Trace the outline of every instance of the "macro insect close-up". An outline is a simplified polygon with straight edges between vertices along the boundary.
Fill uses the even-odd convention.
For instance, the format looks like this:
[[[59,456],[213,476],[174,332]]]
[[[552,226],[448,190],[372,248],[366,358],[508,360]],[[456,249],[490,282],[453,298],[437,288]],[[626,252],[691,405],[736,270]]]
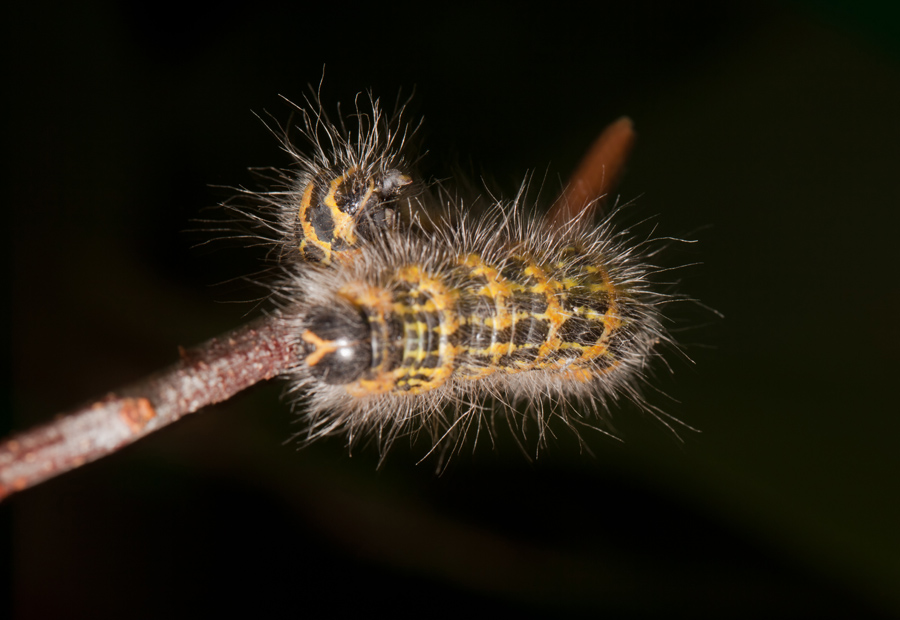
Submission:
[[[361,110],[358,95],[349,131],[344,118],[333,126],[319,102],[299,109],[300,133],[313,147],[313,155],[303,155],[286,135],[282,142],[298,170],[271,171],[280,184],[259,194],[243,190],[260,205],[229,209],[263,230],[261,235],[239,234],[231,237],[270,245],[279,276],[268,286],[277,305],[256,321],[181,354],[179,363],[142,381],[111,392],[45,426],[9,437],[0,444],[0,495],[5,496],[100,458],[202,407],[222,401],[263,379],[286,375],[303,405],[307,439],[345,434],[351,447],[362,437],[373,435],[383,455],[396,438],[429,433],[433,452],[461,451],[468,433],[493,435],[492,399],[512,419],[517,404],[524,401],[527,412],[522,421],[509,419],[508,426],[521,429],[521,446],[532,416],[539,446],[552,431],[548,420],[555,416],[574,429],[605,424],[609,402],[625,398],[649,410],[641,391],[660,346],[673,344],[664,326],[660,306],[684,299],[653,278],[666,270],[647,263],[664,241],[651,236],[637,243],[629,230],[616,232],[608,216],[597,226],[592,217],[622,166],[634,139],[630,119],[620,119],[602,134],[565,192],[545,217],[534,216],[526,204],[527,183],[511,201],[492,200],[483,215],[471,215],[462,203],[433,206],[444,197],[429,197],[424,189],[401,209],[403,189],[414,181],[396,167],[403,164],[402,148],[409,128],[383,121],[380,103],[369,94],[370,106]],[[567,413],[571,402],[594,414]]]
[[[330,616],[386,613],[648,616],[864,616],[898,612],[899,542],[892,382],[895,333],[889,250],[896,221],[896,103],[900,86],[896,49],[861,9],[844,18],[798,4],[745,7],[697,3],[600,4],[589,14],[481,13],[367,10],[353,16],[354,36],[334,36],[348,16],[332,7],[225,6],[195,11],[134,3],[43,12],[26,8],[11,16],[9,171],[12,395],[2,419],[3,454],[24,467],[7,477],[0,512],[7,572],[3,617],[133,617],[242,611]],[[65,427],[58,413],[91,412],[120,420],[127,442],[89,431],[41,476],[49,454],[8,444],[31,429]]]

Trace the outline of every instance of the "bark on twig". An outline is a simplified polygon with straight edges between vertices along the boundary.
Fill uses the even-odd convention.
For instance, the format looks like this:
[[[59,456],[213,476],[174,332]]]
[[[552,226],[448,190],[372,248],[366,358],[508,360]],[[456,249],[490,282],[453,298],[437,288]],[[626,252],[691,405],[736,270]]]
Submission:
[[[167,369],[97,400],[46,424],[13,436],[0,442],[0,500],[13,493],[107,455],[205,406],[226,400],[250,386],[283,373],[295,362],[295,337],[288,322],[278,315],[270,315],[256,320],[192,349],[181,351],[181,360]]]
[[[613,188],[624,171],[624,167],[633,148],[636,137],[631,119],[627,117],[622,117],[605,128],[582,159],[577,169],[572,175],[566,188],[546,216],[546,220],[551,227],[563,227],[578,217],[587,222],[591,222],[594,214],[602,205],[603,199]]]

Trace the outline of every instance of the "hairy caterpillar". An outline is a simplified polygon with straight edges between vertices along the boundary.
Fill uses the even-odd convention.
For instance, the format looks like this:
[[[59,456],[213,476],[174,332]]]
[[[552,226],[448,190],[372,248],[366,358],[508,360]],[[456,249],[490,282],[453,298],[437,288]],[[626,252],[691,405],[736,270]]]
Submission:
[[[524,402],[535,416],[542,434],[551,411],[570,423],[571,404],[600,415],[609,402],[623,396],[643,405],[640,387],[661,345],[672,343],[661,321],[660,306],[674,297],[655,290],[650,278],[656,269],[647,264],[626,234],[614,232],[608,220],[593,230],[577,225],[549,233],[522,212],[519,201],[495,205],[493,213],[476,220],[459,213],[456,223],[425,232],[417,226],[401,231],[388,231],[362,248],[353,263],[294,269],[280,285],[279,295],[290,303],[285,312],[294,325],[300,357],[292,373],[292,391],[305,395],[310,438],[345,432],[351,441],[372,431],[387,447],[396,437],[424,427],[436,443],[448,436],[464,437],[466,428],[481,423],[484,399],[491,399],[508,409]]]
[[[482,424],[489,399],[511,414],[522,403],[534,414],[541,437],[552,414],[571,425],[592,423],[575,409],[602,416],[611,401],[624,397],[649,409],[640,392],[662,347],[674,344],[664,327],[660,306],[678,297],[658,289],[651,276],[662,270],[647,263],[653,243],[636,244],[627,232],[616,232],[609,218],[592,229],[585,214],[554,228],[524,209],[524,188],[512,203],[495,202],[483,217],[451,206],[442,217],[432,217],[427,195],[418,196],[411,216],[401,222],[396,205],[402,190],[412,182],[395,147],[403,145],[407,131],[385,121],[376,99],[371,98],[372,113],[355,115],[359,124],[353,133],[329,123],[322,112],[302,111],[302,132],[314,145],[313,156],[302,155],[285,140],[285,146],[301,168],[298,175],[281,172],[288,189],[259,195],[276,214],[276,241],[287,274],[272,286],[299,351],[289,390],[305,402],[308,439],[345,432],[351,442],[372,432],[385,448],[397,437],[424,429],[438,446],[447,437],[464,437],[468,428]]]
[[[297,107],[301,123],[295,126],[312,148],[311,155],[297,148],[290,136],[290,132],[280,128],[277,132],[285,150],[295,162],[291,169],[256,169],[274,188],[261,192],[243,190],[255,201],[252,209],[225,204],[264,230],[259,238],[278,248],[277,257],[280,262],[303,261],[328,264],[337,258],[348,258],[379,230],[400,228],[408,207],[402,205],[403,193],[414,181],[405,171],[407,164],[403,152],[407,138],[416,131],[402,123],[403,105],[388,119],[382,112],[379,101],[370,95],[371,111],[361,111],[358,99],[355,103],[355,127],[348,129],[342,116],[338,126],[330,122],[316,94],[306,108]]]

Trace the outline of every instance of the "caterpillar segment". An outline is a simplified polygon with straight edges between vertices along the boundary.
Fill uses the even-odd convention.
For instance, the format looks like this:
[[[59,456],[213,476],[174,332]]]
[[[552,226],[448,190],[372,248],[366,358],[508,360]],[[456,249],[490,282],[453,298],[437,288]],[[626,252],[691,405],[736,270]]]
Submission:
[[[337,256],[351,256],[360,243],[370,238],[380,230],[397,228],[399,220],[397,201],[404,187],[412,183],[412,179],[395,168],[369,173],[357,166],[352,166],[342,175],[330,170],[321,171],[311,177],[302,191],[294,227],[295,244],[306,261],[328,264]]]

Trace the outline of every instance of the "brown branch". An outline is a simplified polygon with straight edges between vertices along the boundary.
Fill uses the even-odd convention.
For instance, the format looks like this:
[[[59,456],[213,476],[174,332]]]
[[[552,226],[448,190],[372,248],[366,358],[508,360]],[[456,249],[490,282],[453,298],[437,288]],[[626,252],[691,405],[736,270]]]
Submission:
[[[288,322],[277,314],[260,318],[190,350],[181,350],[181,360],[169,368],[87,405],[49,423],[13,436],[0,442],[0,499],[109,454],[205,406],[226,400],[250,386],[283,373],[295,362],[295,337]]]
[[[616,184],[623,171],[636,137],[631,119],[627,117],[622,117],[605,128],[592,145],[571,177],[566,189],[547,214],[546,221],[552,228],[560,228],[579,218],[583,221],[590,221],[595,211],[601,206],[603,197],[607,195]]]

